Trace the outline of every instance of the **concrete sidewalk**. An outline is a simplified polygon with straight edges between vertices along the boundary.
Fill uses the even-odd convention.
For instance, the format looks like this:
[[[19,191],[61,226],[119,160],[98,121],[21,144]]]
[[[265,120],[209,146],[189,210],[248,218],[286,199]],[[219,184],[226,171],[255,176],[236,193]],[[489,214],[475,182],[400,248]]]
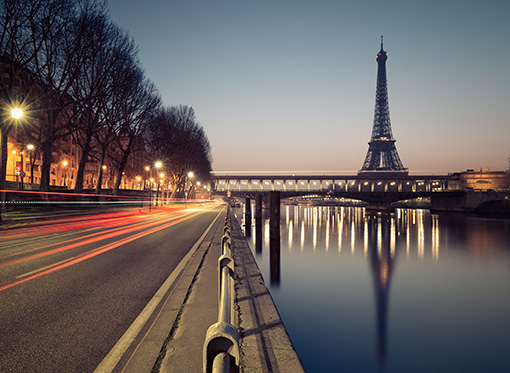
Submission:
[[[236,281],[235,280],[237,314],[238,318],[236,326],[240,332],[241,340],[241,372],[284,372],[295,373],[304,372],[301,362],[293,346],[269,291],[266,286],[252,252],[236,219],[231,217],[233,232],[233,253],[235,265]]]
[[[113,371],[120,372],[201,372],[203,368],[203,347],[207,330],[218,319],[218,259],[221,253],[221,240],[225,218],[225,212],[223,212],[190,258],[177,278],[154,316],[131,345]],[[232,217],[232,246],[235,264],[236,305],[234,315],[234,324],[240,332],[241,340],[241,372],[304,372],[301,363],[294,349],[268,290],[265,286],[257,265],[240,227],[237,221]]]

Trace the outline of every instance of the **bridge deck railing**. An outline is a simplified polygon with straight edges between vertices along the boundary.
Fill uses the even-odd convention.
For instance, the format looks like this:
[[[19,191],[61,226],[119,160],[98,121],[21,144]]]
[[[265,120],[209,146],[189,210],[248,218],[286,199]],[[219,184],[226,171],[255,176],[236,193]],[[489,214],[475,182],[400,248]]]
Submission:
[[[298,177],[294,176],[273,176],[269,177],[239,176],[216,176],[213,178],[214,190],[218,191],[261,192],[275,191],[298,192],[407,192],[430,192],[451,190],[456,188],[456,183],[452,183],[453,179],[452,176],[417,176],[397,177],[337,176],[302,176]]]

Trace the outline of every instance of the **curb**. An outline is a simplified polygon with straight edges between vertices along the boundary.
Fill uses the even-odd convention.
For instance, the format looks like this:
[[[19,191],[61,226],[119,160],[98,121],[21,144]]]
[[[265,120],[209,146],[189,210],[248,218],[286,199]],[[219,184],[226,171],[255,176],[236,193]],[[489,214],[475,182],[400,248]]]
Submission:
[[[180,264],[163,285],[146,307],[150,306],[152,301],[158,302],[151,315],[140,330],[130,331],[131,327],[127,330],[125,334],[117,344],[122,345],[122,341],[125,337],[129,346],[122,351],[122,347],[116,353],[117,345],[110,352],[100,365],[96,368],[95,372],[120,372],[133,373],[157,371],[157,367],[165,357],[169,341],[173,338],[175,332],[180,326],[180,317],[187,304],[188,299],[195,289],[194,282],[201,272],[201,268],[206,258],[211,245],[216,238],[218,229],[225,214],[222,210]],[[145,310],[140,315],[144,314]]]

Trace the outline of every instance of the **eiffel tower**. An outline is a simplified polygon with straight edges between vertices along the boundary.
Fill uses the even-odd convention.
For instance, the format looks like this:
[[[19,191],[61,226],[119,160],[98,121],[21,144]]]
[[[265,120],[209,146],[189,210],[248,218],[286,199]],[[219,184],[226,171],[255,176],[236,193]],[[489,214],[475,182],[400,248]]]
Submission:
[[[358,174],[368,175],[369,174],[377,175],[384,174],[390,174],[407,175],[408,171],[403,165],[398,154],[392,132],[389,111],[386,70],[387,53],[383,48],[383,36],[381,36],[381,48],[376,58],[378,65],[377,80],[376,99],[373,126],[371,139],[366,157],[362,167]]]

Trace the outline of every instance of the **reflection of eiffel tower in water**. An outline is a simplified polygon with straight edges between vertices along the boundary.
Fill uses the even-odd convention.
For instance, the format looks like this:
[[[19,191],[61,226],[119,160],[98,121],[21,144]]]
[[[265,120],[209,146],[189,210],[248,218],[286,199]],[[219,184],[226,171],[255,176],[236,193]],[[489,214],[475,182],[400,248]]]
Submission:
[[[370,216],[371,220],[368,225],[368,230],[369,258],[374,281],[376,300],[377,326],[377,355],[380,363],[384,363],[386,359],[387,349],[387,327],[388,307],[389,291],[391,278],[393,271],[396,252],[395,247],[396,242],[392,240],[391,218],[383,215],[382,217],[378,216]]]

